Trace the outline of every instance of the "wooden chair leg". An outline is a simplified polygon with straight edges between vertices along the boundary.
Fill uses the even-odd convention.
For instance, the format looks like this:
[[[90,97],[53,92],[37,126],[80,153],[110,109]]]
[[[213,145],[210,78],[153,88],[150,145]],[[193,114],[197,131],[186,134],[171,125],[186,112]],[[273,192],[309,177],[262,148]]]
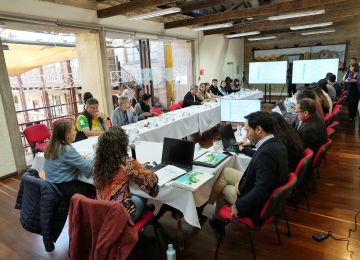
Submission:
[[[256,260],[256,255],[254,243],[251,235],[251,231],[249,227],[246,225],[246,228],[248,232],[248,235],[250,243],[253,256],[253,259]]]

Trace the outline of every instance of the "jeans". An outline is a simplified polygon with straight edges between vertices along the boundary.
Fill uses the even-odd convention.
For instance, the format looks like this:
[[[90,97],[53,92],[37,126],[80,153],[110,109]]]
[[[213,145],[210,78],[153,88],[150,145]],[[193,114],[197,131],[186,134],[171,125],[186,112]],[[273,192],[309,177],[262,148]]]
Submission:
[[[147,203],[147,199],[136,195],[132,195],[131,198],[135,206],[135,210],[134,217],[132,219],[134,223],[138,221],[142,215],[143,212]]]

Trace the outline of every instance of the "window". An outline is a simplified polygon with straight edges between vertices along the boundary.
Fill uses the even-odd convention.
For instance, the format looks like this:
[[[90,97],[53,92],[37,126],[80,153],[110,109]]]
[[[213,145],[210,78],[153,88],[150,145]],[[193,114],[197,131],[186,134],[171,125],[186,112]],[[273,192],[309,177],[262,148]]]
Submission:
[[[133,63],[141,61],[140,60],[140,58],[139,49],[135,47],[133,48],[126,48],[127,62],[128,63]]]

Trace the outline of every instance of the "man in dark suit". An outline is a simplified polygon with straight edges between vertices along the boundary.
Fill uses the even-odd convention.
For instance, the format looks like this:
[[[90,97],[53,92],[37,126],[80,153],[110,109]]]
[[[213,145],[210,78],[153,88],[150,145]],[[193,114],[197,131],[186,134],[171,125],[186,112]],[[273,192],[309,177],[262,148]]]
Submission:
[[[219,97],[224,95],[219,91],[219,90],[217,86],[218,82],[218,80],[217,79],[213,79],[212,82],[212,83],[209,90],[212,94],[217,96]]]
[[[296,106],[296,111],[298,115],[298,121],[295,127],[303,143],[303,148],[309,148],[315,153],[317,152],[320,146],[326,142],[327,138],[327,133],[325,124],[323,120],[319,116],[316,112],[316,106],[314,100],[307,98],[299,100]]]
[[[191,87],[190,91],[184,96],[183,103],[183,108],[194,105],[200,105],[202,104],[201,100],[197,97],[198,87],[197,85],[193,84]]]
[[[263,112],[256,112],[244,117],[247,119],[245,123],[245,129],[247,133],[247,138],[255,145],[257,149],[244,173],[231,168],[225,168],[213,186],[209,199],[209,203],[217,202],[217,212],[221,207],[224,199],[233,206],[231,215],[241,217],[250,217],[255,225],[260,225],[260,212],[266,201],[274,189],[286,183],[289,174],[286,148],[281,142],[274,138],[273,133],[274,126],[269,113]],[[216,226],[220,222],[214,218],[210,218],[210,225]]]

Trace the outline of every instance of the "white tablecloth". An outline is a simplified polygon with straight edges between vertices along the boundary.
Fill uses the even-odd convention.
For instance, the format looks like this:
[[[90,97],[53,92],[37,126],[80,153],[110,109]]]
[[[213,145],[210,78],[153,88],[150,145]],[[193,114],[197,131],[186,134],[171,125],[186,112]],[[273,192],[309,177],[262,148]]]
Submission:
[[[208,102],[200,106],[192,106],[167,113],[164,114],[159,117],[149,118],[150,119],[140,121],[136,123],[127,125],[122,127],[124,129],[128,132],[131,140],[134,139],[134,135],[138,135],[142,141],[163,142],[164,137],[176,138],[179,139],[198,132],[202,133],[210,129],[220,123],[220,101],[215,101]],[[256,90],[248,90],[246,91],[241,91],[225,97],[223,98],[244,99],[259,99],[263,97],[263,92]],[[150,126],[146,126],[149,122]]]
[[[192,167],[196,170],[214,175],[212,179],[207,182],[197,190],[193,192],[173,186],[169,184],[160,187],[159,193],[156,198],[152,198],[147,194],[139,189],[132,182],[130,185],[130,189],[131,193],[139,195],[146,198],[151,198],[171,206],[179,210],[183,213],[185,221],[191,225],[200,228],[196,207],[203,205],[208,200],[211,190],[213,184],[224,167],[234,167],[235,164],[237,169],[244,171],[250,159],[250,158],[243,155],[229,157],[216,168],[210,168],[198,166]],[[158,163],[161,161],[162,149],[162,143],[141,141],[141,143],[136,146],[136,156],[139,162],[143,163],[155,161]],[[73,146],[80,154],[91,156],[93,150],[92,145],[97,143],[97,137],[93,138],[90,138],[73,144]],[[32,166],[33,169],[42,170],[44,166],[44,157],[43,153],[38,153],[35,157]],[[79,180],[84,181],[89,183],[93,183],[92,178],[89,179],[79,176]]]

